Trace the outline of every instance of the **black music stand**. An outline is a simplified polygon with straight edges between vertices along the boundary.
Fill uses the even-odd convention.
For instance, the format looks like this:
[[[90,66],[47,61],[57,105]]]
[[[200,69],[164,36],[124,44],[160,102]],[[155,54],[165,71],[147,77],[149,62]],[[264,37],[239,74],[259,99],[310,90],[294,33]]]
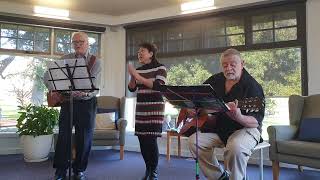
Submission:
[[[216,96],[214,89],[208,83],[203,85],[189,86],[170,86],[162,85],[160,92],[165,96],[169,103],[177,107],[182,108],[188,108],[193,109],[197,112],[201,109],[213,110],[216,112],[224,112],[229,110],[222,99]],[[198,122],[198,112],[195,117],[196,123],[196,155],[195,159],[196,165],[196,180],[199,180],[199,173],[198,150],[198,129],[199,131]]]
[[[50,88],[52,88],[48,90],[59,92],[69,97],[70,113],[69,118],[70,116],[70,152],[68,162],[69,160],[69,179],[71,179],[72,157],[72,140],[73,118],[73,96],[71,95],[73,91],[87,91],[91,92],[99,89],[94,87],[93,80],[96,77],[92,77],[89,69],[84,59],[82,58],[80,59],[67,59],[63,60],[51,61],[47,63],[49,75],[50,76],[48,81],[51,82]]]

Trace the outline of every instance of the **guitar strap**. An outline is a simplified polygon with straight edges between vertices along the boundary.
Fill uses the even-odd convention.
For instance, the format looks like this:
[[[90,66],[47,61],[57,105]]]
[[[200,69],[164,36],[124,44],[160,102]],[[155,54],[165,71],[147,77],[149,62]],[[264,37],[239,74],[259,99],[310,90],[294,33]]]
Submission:
[[[88,67],[87,65],[89,77],[91,77],[91,72],[92,68],[96,61],[96,56],[92,55],[91,54],[90,61],[88,63]],[[92,85],[92,89],[96,88],[94,87],[92,78],[90,78],[90,81]]]
[[[93,55],[92,54],[88,63],[88,72],[91,73],[91,70],[96,61],[96,56]]]

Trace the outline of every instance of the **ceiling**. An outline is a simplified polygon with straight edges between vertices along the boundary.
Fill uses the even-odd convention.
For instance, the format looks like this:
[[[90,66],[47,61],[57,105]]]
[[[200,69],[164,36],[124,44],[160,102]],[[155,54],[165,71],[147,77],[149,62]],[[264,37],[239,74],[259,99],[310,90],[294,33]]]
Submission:
[[[92,13],[108,15],[117,16],[125,15],[147,10],[155,9],[163,7],[177,5],[183,2],[193,1],[191,0],[0,0],[1,1],[6,1],[12,3],[17,3],[27,5],[37,5],[55,8],[69,9],[69,10],[85,12]]]

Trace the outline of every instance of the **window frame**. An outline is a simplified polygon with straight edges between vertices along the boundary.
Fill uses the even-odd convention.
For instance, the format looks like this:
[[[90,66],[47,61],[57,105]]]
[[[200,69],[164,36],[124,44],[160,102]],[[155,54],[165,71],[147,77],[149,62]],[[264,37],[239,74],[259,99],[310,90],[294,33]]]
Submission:
[[[66,53],[62,53],[56,52],[56,47],[57,43],[55,33],[56,30],[61,31],[67,31],[71,32],[71,34],[74,32],[78,32],[80,31],[92,34],[93,33],[98,35],[98,44],[97,46],[98,50],[96,54],[94,54],[98,57],[101,57],[101,46],[102,34],[101,36],[102,30],[101,32],[95,31],[86,31],[87,27],[86,29],[84,25],[84,29],[71,29],[58,27],[54,27],[39,25],[30,24],[22,23],[11,22],[5,21],[1,21],[3,17],[3,16],[0,15],[0,31],[1,29],[1,25],[4,24],[13,25],[17,26],[17,36],[12,38],[15,38],[17,42],[16,41],[16,45],[15,49],[11,49],[1,48],[0,46],[0,52],[3,53],[24,54],[36,55],[47,56],[61,56],[65,54]],[[22,38],[18,37],[19,26],[27,26],[33,28],[45,28],[49,30],[49,49],[47,52],[35,51],[33,47],[33,50],[19,50],[18,47],[18,40]],[[34,42],[37,41],[34,37],[33,39]],[[82,27],[78,25],[76,25],[74,26],[78,27]],[[25,21],[29,22],[27,19]],[[1,34],[0,38],[2,38]]]
[[[56,38],[55,37],[55,30],[70,31],[71,33],[80,31],[85,32],[89,34],[94,34],[95,38],[98,42],[96,46],[97,48],[96,56],[101,58],[101,46],[102,34],[106,28],[101,28],[97,27],[96,29],[92,26],[79,25],[75,24],[69,24],[68,28],[63,28],[61,27],[67,23],[60,22],[58,26],[52,26],[51,22],[41,21],[43,23],[35,24],[39,21],[33,21],[29,19],[23,18],[17,18],[6,16],[0,15],[0,24],[7,24],[11,25],[16,26],[16,33],[15,37],[9,37],[16,39],[16,45],[15,49],[0,48],[0,55],[5,55],[35,57],[51,58],[56,59],[60,58],[65,53],[55,53]],[[33,50],[18,50],[18,40],[23,38],[19,38],[19,26],[27,26],[32,28],[32,33],[39,32],[34,29],[39,28],[43,28],[49,30],[49,39],[48,41],[49,45],[49,49],[47,52],[35,51],[35,42],[38,41],[33,34],[32,40],[30,37],[33,42]],[[15,130],[15,126],[10,126],[6,128],[13,129],[7,131],[0,128],[0,134],[4,132],[11,132]],[[76,27],[80,29],[74,29],[71,27]],[[7,38],[0,35],[0,38]],[[93,31],[98,30],[100,31]],[[1,26],[0,29],[1,31]]]
[[[216,53],[220,53],[231,47],[238,49],[240,51],[266,50],[269,49],[282,48],[297,47],[301,48],[301,88],[302,95],[308,95],[308,91],[307,58],[306,31],[306,0],[285,0],[280,2],[258,3],[253,5],[249,5],[245,7],[236,7],[231,9],[223,10],[203,15],[195,15],[191,17],[180,17],[169,20],[163,20],[145,23],[129,25],[125,26],[126,32],[126,58],[127,62],[133,59],[137,59],[134,51],[132,47],[129,47],[135,44],[131,41],[136,37],[135,34],[148,34],[148,32],[156,30],[162,32],[162,41],[158,55],[159,58],[179,57],[184,56],[209,54]],[[237,46],[229,46],[213,48],[205,48],[205,36],[203,27],[200,28],[201,37],[199,40],[201,44],[200,48],[193,50],[186,50],[170,52],[165,50],[165,46],[167,45],[167,41],[165,37],[168,28],[174,27],[183,30],[183,28],[196,24],[204,24],[213,19],[231,19],[234,17],[242,17],[244,20],[244,24],[245,44]],[[253,34],[251,18],[258,15],[263,15],[276,13],[286,11],[296,11],[297,31],[297,39],[295,40],[271,42],[269,43],[263,43],[253,44]],[[278,28],[273,27],[273,31]],[[224,36],[226,37],[230,34],[226,34]],[[148,39],[144,40],[148,42]]]

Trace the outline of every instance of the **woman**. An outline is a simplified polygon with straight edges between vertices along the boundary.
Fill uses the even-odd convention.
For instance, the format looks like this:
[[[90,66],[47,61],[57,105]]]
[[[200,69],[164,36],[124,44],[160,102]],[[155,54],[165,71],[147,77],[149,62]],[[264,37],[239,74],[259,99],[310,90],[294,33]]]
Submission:
[[[157,49],[153,44],[147,43],[143,43],[139,45],[138,58],[142,66],[136,69],[130,64],[128,66],[128,70],[131,76],[131,79],[128,85],[128,89],[132,92],[137,91],[136,115],[135,124],[135,133],[138,137],[140,145],[141,153],[145,162],[146,168],[146,173],[142,180],[157,180],[158,176],[157,169],[159,156],[159,152],[157,142],[157,137],[161,137],[163,120],[164,120],[164,102],[161,94],[159,91],[161,85],[165,84],[166,80],[166,70],[165,66],[159,63],[156,58]]]

